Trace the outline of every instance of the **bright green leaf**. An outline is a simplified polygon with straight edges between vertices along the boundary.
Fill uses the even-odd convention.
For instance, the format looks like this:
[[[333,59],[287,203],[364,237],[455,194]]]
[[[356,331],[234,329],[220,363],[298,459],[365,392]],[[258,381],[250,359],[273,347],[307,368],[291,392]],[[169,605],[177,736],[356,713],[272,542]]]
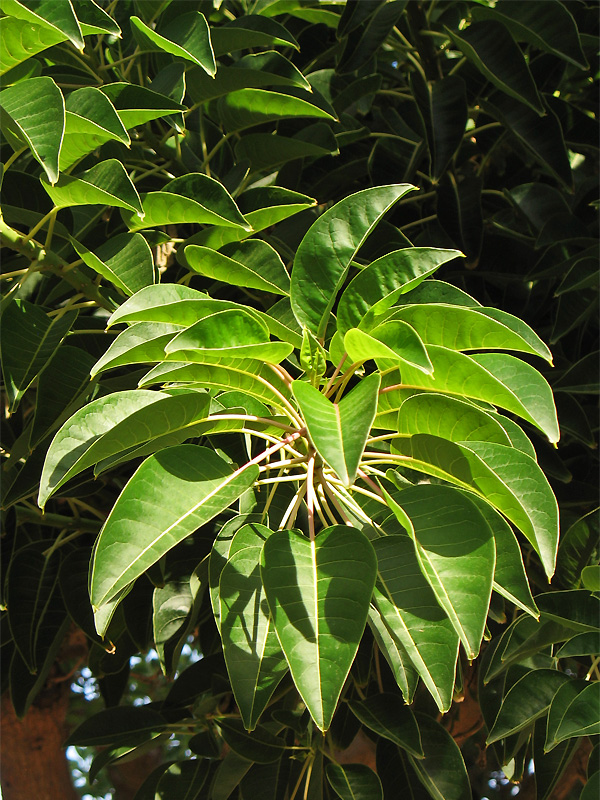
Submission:
[[[230,284],[279,294],[288,295],[290,282],[289,276],[279,255],[268,243],[257,239],[251,239],[244,242],[227,244],[219,252],[206,247],[191,245],[185,248],[185,259],[192,270],[206,276]]]
[[[228,133],[239,131],[263,123],[281,119],[296,118],[311,118],[334,119],[331,114],[314,104],[303,99],[286,94],[260,89],[247,88],[232,92],[216,100],[217,114],[223,126]]]
[[[142,574],[174,546],[198,528],[208,522],[237,499],[258,478],[258,466],[250,465],[233,472],[230,466],[210,449],[194,445],[178,445],[151,456],[140,466],[126,485],[103,526],[95,548],[90,575],[90,598],[95,609],[99,609],[108,602],[122,589]],[[151,495],[146,489],[152,485]]]
[[[157,50],[166,52],[176,57],[191,61],[201,67],[207,74],[214,76],[216,69],[215,61],[210,39],[209,29],[204,15],[196,11],[178,16],[160,32],[148,27],[138,16],[131,16],[130,21],[134,37],[144,50]]]
[[[116,206],[131,211],[135,214],[143,215],[142,203],[135,187],[121,162],[116,159],[108,159],[79,174],[74,176],[62,174],[53,185],[41,178],[42,185],[57,208],[63,208],[84,205]]]
[[[0,74],[3,75],[16,66],[22,63],[31,57],[69,38],[58,30],[13,17],[5,17],[0,28]]]
[[[344,340],[344,346],[352,363],[360,362],[370,359],[386,359],[391,363],[401,363],[405,362],[427,374],[433,373],[433,368],[424,345],[416,330],[408,324],[401,321],[390,321],[376,327],[367,333],[357,328],[352,328],[345,333]]]
[[[367,320],[385,311],[394,304],[401,295],[410,291],[420,285],[423,280],[445,263],[463,255],[459,251],[420,247],[397,250],[374,261],[354,277],[341,295],[337,310],[338,330],[344,333],[352,327],[366,327],[360,324],[368,314]]]
[[[347,197],[320,216],[307,232],[299,246],[295,256],[291,282],[291,298],[292,308],[299,323],[308,327],[319,339],[323,337],[337,293],[345,281],[351,263],[360,247],[386,212],[405,194],[415,188],[408,183],[367,189]]]
[[[113,103],[124,126],[127,130],[158,118],[163,117],[178,111],[184,111],[185,107],[162,94],[153,91],[147,88],[124,82],[119,82],[111,84],[106,84],[99,88],[109,99]]]
[[[8,15],[28,22],[40,25],[61,33],[72,42],[78,50],[83,50],[84,42],[80,26],[70,2],[64,3],[57,3],[53,0],[29,0],[25,3],[20,0],[2,0],[1,7],[3,12]]]
[[[3,126],[11,123],[17,128],[13,132],[19,138],[24,140],[30,148],[33,155],[43,168],[51,184],[57,183],[59,175],[59,158],[65,126],[65,104],[62,93],[52,78],[44,76],[31,78],[2,90],[0,94],[0,107],[9,119],[4,119]]]
[[[292,390],[304,417],[310,438],[319,454],[335,471],[346,486],[351,486],[355,480],[368,435],[375,416],[380,379],[377,373],[365,378],[338,403],[333,403],[310,384],[299,381],[293,381]]]

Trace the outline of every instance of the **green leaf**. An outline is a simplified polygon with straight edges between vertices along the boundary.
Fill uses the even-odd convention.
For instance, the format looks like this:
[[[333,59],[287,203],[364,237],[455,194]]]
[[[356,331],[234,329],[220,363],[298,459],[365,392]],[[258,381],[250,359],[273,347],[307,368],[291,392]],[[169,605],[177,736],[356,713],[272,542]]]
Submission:
[[[468,117],[468,110],[465,81],[455,75],[448,75],[440,80],[425,82],[417,71],[411,75],[411,88],[423,121],[428,140],[431,164],[431,176],[437,180],[444,174],[453,156],[461,145]]]
[[[548,577],[553,575],[558,541],[558,509],[555,497],[542,471],[533,459],[518,450],[490,442],[473,442],[453,443],[425,434],[416,434],[409,440],[395,439],[392,445],[392,451],[415,459],[414,468],[456,484],[461,487],[475,489],[480,496],[502,513],[521,530],[539,554]]]
[[[494,574],[493,589],[514,604],[535,618],[539,620],[539,611],[532,596],[519,544],[510,526],[502,516],[485,500],[473,494],[469,494],[470,500],[475,503],[487,522],[493,533],[496,546],[496,564]]]
[[[388,628],[383,618],[377,609],[372,604],[369,610],[368,623],[380,650],[388,663],[396,681],[401,690],[406,703],[411,703],[417,686],[418,675],[404,647]]]
[[[575,656],[588,655],[595,655],[600,652],[600,631],[594,632],[586,632],[577,634],[568,640],[556,653],[556,658],[567,658]]]
[[[161,363],[141,379],[139,385],[144,386],[160,383],[188,383],[200,388],[217,388],[223,390],[239,390],[286,413],[284,398],[289,394],[286,386],[281,378],[275,375],[269,367],[261,362],[253,359],[230,359],[220,358],[218,365],[206,365],[172,362]]]
[[[253,170],[271,169],[277,165],[284,164],[299,158],[321,157],[339,152],[336,140],[330,128],[326,123],[322,123],[323,136],[320,142],[307,141],[301,137],[301,133],[295,138],[263,133],[245,134],[235,146],[235,154],[238,161],[249,160]]]
[[[230,550],[229,558],[222,571],[219,584],[220,627],[225,659],[235,698],[246,729],[253,730],[277,686],[287,671],[287,665],[274,630],[260,575],[260,561],[264,540],[272,533],[269,529],[251,522],[250,526],[260,543],[235,552]]]
[[[546,713],[556,692],[562,685],[570,680],[567,675],[552,669],[536,669],[528,672],[514,684],[504,698],[502,705],[487,739],[488,745],[521,730],[531,724],[539,717]]]
[[[331,120],[336,119],[332,115],[318,106],[306,100],[286,94],[262,89],[245,88],[232,92],[216,100],[216,112],[220,121],[227,133],[237,132],[256,125],[281,119],[300,118],[319,118]]]
[[[47,612],[50,618],[52,598],[55,592],[60,561],[59,556],[47,557],[44,552],[53,544],[46,540],[29,543],[20,548],[12,555],[7,571],[5,587],[5,600],[9,627],[16,646],[24,662],[31,673],[35,673],[40,666],[37,645],[40,632],[48,623]]]
[[[291,282],[291,302],[294,313],[299,323],[306,326],[320,339],[324,337],[330,313],[337,295],[347,276],[350,265],[360,247],[386,212],[405,194],[415,188],[408,183],[367,189],[356,193],[339,202],[316,220],[301,241],[295,256]]]
[[[595,799],[600,791],[600,770],[590,775],[585,785],[584,785],[580,796],[580,800],[595,800]]]
[[[540,116],[546,112],[523,53],[503,24],[490,20],[471,23],[469,27],[459,32],[446,28],[447,32],[467,59],[471,61],[484,76],[503,92],[528,106]]]
[[[407,652],[421,678],[432,695],[440,711],[447,711],[451,705],[459,643],[459,638],[450,621],[438,603],[434,593],[421,571],[413,543],[408,536],[385,536],[373,542],[378,561],[378,587],[375,591],[375,604],[386,623],[391,636],[398,639]]]
[[[303,333],[302,344],[299,356],[300,365],[311,381],[320,378],[325,374],[327,367],[327,356],[325,350],[308,329],[304,328]]]
[[[583,679],[575,679],[565,683],[558,689],[553,697],[548,714],[546,730],[546,738],[544,746],[544,753],[551,751],[559,743],[556,738],[558,729],[569,716],[569,708],[572,703],[584,689],[591,685]],[[590,707],[588,707],[588,717],[597,725],[599,725],[597,718],[593,711],[589,715]]]
[[[186,73],[187,91],[194,103],[204,102],[240,89],[279,85],[289,85],[310,90],[310,85],[299,70],[286,58],[276,51],[271,50],[265,52],[245,55],[230,66],[220,65],[217,74],[212,78],[198,68],[193,68]]]
[[[460,749],[448,731],[438,722],[422,713],[415,714],[419,726],[425,758],[418,760],[409,755],[411,763],[421,781],[434,800],[470,800],[472,795],[469,778]]]
[[[498,353],[477,354],[470,356],[435,345],[428,345],[427,351],[434,368],[433,375],[429,376],[405,363],[401,368],[402,384],[416,389],[421,388],[491,403],[514,413],[533,424],[545,433],[552,443],[559,440],[558,423],[551,390],[544,378],[533,367],[514,357]]]
[[[378,775],[370,767],[360,764],[348,764],[342,765],[332,762],[327,765],[326,774],[329,782],[341,800],[383,800],[383,790]]]
[[[573,177],[561,126],[553,110],[549,108],[544,109],[545,115],[541,118],[524,105],[516,104],[502,94],[494,93],[490,99],[481,100],[483,108],[505,126],[533,156],[540,165],[546,169],[570,191],[573,183]]]
[[[251,239],[244,242],[227,244],[219,252],[203,246],[190,245],[185,248],[185,256],[187,263],[194,271],[206,276],[229,284],[278,294],[289,295],[290,278],[279,255],[266,241]]]
[[[276,187],[257,187],[246,191],[238,198],[239,206],[248,222],[252,227],[252,234],[257,233],[291,216],[315,205],[317,201],[299,193],[275,186]],[[218,249],[228,243],[246,238],[249,234],[243,230],[221,227],[203,230],[189,239],[187,243],[204,245],[213,249]]]
[[[245,14],[217,28],[213,28],[211,32],[213,48],[216,57],[238,50],[256,47],[283,46],[292,46],[299,51],[299,46],[296,40],[283,25],[274,20],[251,14]]]
[[[405,10],[408,0],[396,0],[384,3],[378,7],[372,3],[370,7],[371,12],[363,24],[353,29],[346,39],[344,49],[335,70],[340,73],[349,73],[357,71],[370,61],[385,41]]]
[[[23,300],[16,300],[8,306],[2,317],[3,333],[1,347],[2,369],[5,387],[9,402],[9,413],[13,413],[17,408],[23,395],[41,371],[47,366],[48,362],[62,341],[69,332],[77,316],[77,311],[69,311],[52,319],[38,306]]]
[[[90,597],[95,610],[107,603],[122,589],[136,579],[173,547],[201,526],[208,522],[237,499],[258,478],[258,467],[254,465],[245,466],[233,472],[228,464],[210,449],[194,445],[178,445],[151,456],[140,466],[126,485],[103,526],[95,548],[90,575]],[[148,494],[148,486],[152,487],[152,493]]]
[[[81,349],[62,344],[57,349],[47,363],[47,368],[40,374],[37,385],[36,405],[30,437],[30,448],[34,447],[51,432],[63,424],[70,415],[69,411],[74,403],[82,401],[84,396],[91,391],[90,372],[94,362],[93,357]],[[60,374],[60,380],[55,379]]]
[[[139,215],[143,214],[142,203],[134,185],[121,162],[116,159],[108,159],[75,176],[63,174],[51,186],[42,176],[41,181],[45,190],[57,208],[63,208],[84,205],[103,205],[114,206],[129,210]]]
[[[163,586],[155,588],[152,600],[152,617],[153,639],[163,673],[169,677],[175,671],[179,655],[190,633],[190,623],[195,624],[194,616],[206,586],[206,575],[207,565],[205,560],[189,575],[169,580]],[[201,578],[204,569],[204,580]]]
[[[108,369],[127,364],[160,362],[165,358],[164,347],[171,338],[182,330],[183,326],[164,323],[140,322],[132,325],[117,336],[101,358],[93,366],[91,371],[92,377]]]
[[[62,93],[52,78],[43,76],[31,78],[2,90],[0,94],[0,107],[10,120],[4,120],[4,125],[12,123],[16,129],[12,132],[29,146],[34,157],[42,166],[49,180],[53,185],[59,178],[59,158],[65,125],[65,104]]]
[[[552,363],[552,355],[546,346],[527,325],[517,318],[505,312],[481,307],[474,309],[443,304],[421,304],[405,306],[397,310],[390,319],[402,320],[414,327],[425,344],[439,345],[457,351],[492,349],[503,349],[523,352],[539,356]]]
[[[196,11],[179,16],[163,29],[159,33],[146,25],[138,16],[132,16],[130,20],[133,35],[144,50],[159,50],[170,54],[177,58],[182,58],[198,65],[210,76],[214,76],[216,72],[216,65],[211,43],[209,29],[204,15]]]
[[[557,568],[560,579],[560,585],[566,588],[578,588],[580,585],[582,569],[590,562],[597,546],[598,538],[599,509],[595,508],[575,521],[562,535],[557,556]]]
[[[219,585],[220,577],[228,559],[234,537],[240,529],[249,524],[261,522],[261,516],[256,514],[239,514],[224,524],[215,538],[211,550],[209,562],[209,591],[213,613],[216,625],[220,632],[220,616]]]
[[[558,56],[584,70],[589,67],[581,47],[580,37],[575,20],[565,5],[555,0],[550,0],[542,8],[532,4],[501,3],[492,8],[481,5],[475,6],[472,11],[472,18],[476,20],[493,18],[501,21],[513,35],[517,41],[525,41],[542,50]]]
[[[292,390],[305,420],[309,435],[318,453],[335,471],[346,486],[350,486],[354,483],[369,432],[375,416],[380,379],[379,374],[374,374],[361,380],[359,384],[338,403],[333,403],[310,384],[299,381],[292,382]]]
[[[77,49],[82,51],[85,43],[82,36],[82,32],[71,3],[57,3],[52,0],[27,0],[26,4],[18,0],[2,0],[1,9],[6,15],[37,24],[61,33],[72,42]]]
[[[390,321],[376,327],[367,333],[357,328],[352,328],[345,333],[344,340],[344,346],[352,363],[360,362],[370,359],[385,359],[391,363],[407,363],[429,375],[434,371],[425,346],[415,329],[408,324],[401,321]]]
[[[83,245],[72,239],[73,246],[77,253],[87,265],[112,283],[126,294],[131,295],[139,290],[155,283],[154,265],[151,250],[145,238],[140,234],[120,234],[109,239],[93,253]]]
[[[43,508],[49,497],[68,480],[86,468],[118,452],[123,451],[173,430],[182,429],[208,414],[209,400],[208,396],[198,392],[173,397],[160,392],[140,390],[129,390],[108,395],[95,400],[79,410],[63,425],[54,438],[47,453],[41,480],[38,501]],[[158,407],[164,410],[164,417],[161,411],[155,412]]]
[[[509,446],[511,441],[501,424],[483,410],[461,400],[432,392],[412,395],[401,404],[398,416],[398,433],[403,435],[430,434],[455,442],[468,441],[490,441]]]
[[[581,577],[583,586],[591,591],[600,591],[600,566],[596,565],[591,565],[583,568]]]
[[[414,289],[427,277],[432,274],[445,263],[463,255],[459,251],[420,247],[396,250],[374,261],[354,277],[341,295],[337,311],[338,330],[343,333],[353,327],[362,327],[368,330],[368,322],[376,315],[381,314],[393,305],[401,295]],[[366,321],[361,324],[368,313]]]
[[[350,702],[350,709],[360,722],[378,735],[388,739],[409,752],[417,758],[423,758],[423,753],[419,729],[411,709],[401,701],[398,695],[389,693],[375,694],[363,701],[354,700]]]
[[[600,722],[598,716],[598,709],[600,701],[600,681],[591,681],[571,702],[567,707],[554,734],[554,741],[560,742],[570,738],[585,736],[594,736],[600,734]]]
[[[121,142],[129,148],[130,138],[113,105],[105,94],[95,87],[82,87],[71,92],[66,99],[66,111],[65,130],[60,155],[59,164],[62,172],[77,161],[106,142],[112,140]]]
[[[547,592],[536,596],[539,608],[545,618],[551,619],[574,630],[583,632],[591,630],[595,631],[600,629],[600,599],[585,589]]]
[[[313,542],[293,531],[278,531],[268,538],[263,549],[262,562],[262,578],[277,635],[289,665],[295,683],[316,725],[323,731],[329,728],[343,686],[358,648],[364,629],[376,574],[376,561],[372,545],[362,533],[350,527],[336,526],[323,530]],[[360,573],[355,570],[356,562],[361,564]]]
[[[60,31],[13,17],[5,17],[0,28],[0,75],[4,75],[10,70],[35,55],[69,38]]]
[[[141,733],[162,732],[167,725],[166,720],[154,709],[142,705],[140,706],[117,707],[105,709],[85,720],[71,733],[65,745],[79,747],[105,745],[111,745],[116,737],[128,735],[134,737]]]
[[[495,545],[492,531],[477,507],[466,495],[448,487],[423,484],[403,490],[395,500],[384,490],[388,504],[402,525],[409,521],[408,531],[414,542],[417,557],[422,571],[459,636],[470,660],[477,656],[484,630],[492,588],[495,565]]]
[[[96,33],[108,33],[120,38],[121,36],[121,30],[118,24],[102,9],[97,4],[94,0],[71,0],[76,15],[80,24],[81,29],[84,36]]]
[[[244,358],[253,358],[276,364],[288,356],[294,348],[291,344],[270,341],[267,326],[243,309],[239,308],[222,311],[206,317],[177,335],[166,344],[165,351],[168,355],[174,354],[177,358],[201,362],[207,357],[219,361],[221,357]]]
[[[173,112],[186,110],[184,106],[164,95],[143,87],[124,82],[118,82],[111,84],[106,84],[99,88],[109,99],[115,107],[124,126],[127,130],[158,118],[172,114]]]
[[[148,193],[142,196],[143,211],[139,215],[124,215],[124,221],[131,230],[181,223],[199,223],[242,228],[246,231],[252,230],[250,224],[241,214],[235,202],[221,183],[210,177],[201,173],[190,173],[165,185],[161,191]]]
[[[224,740],[232,750],[242,757],[254,762],[263,764],[271,763],[280,759],[285,748],[284,740],[272,734],[264,727],[259,727],[253,730],[251,735],[245,730],[241,721],[234,719],[220,719],[218,723]]]

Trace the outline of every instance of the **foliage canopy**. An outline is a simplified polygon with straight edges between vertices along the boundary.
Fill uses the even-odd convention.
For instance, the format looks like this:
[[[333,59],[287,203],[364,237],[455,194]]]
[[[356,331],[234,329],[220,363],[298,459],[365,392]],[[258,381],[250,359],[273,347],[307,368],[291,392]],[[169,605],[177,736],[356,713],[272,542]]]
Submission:
[[[118,2],[2,0],[2,180],[4,445],[4,686],[19,717],[34,704],[73,625],[87,636],[89,665],[107,707],[72,731],[69,744],[98,749],[91,775],[177,736],[184,745],[149,776],[135,798],[422,798],[463,800],[484,789],[491,770],[519,782],[534,765],[537,798],[550,798],[574,756],[598,732],[598,590],[594,395],[597,391],[597,127],[594,112],[597,5],[584,2],[314,2],[310,0],[122,0]],[[141,706],[121,704],[131,657],[152,648],[169,683],[160,696]],[[181,671],[181,652],[191,637],[203,658]],[[582,798],[592,798],[599,767],[596,744]],[[347,755],[354,740],[364,745],[358,762]]]

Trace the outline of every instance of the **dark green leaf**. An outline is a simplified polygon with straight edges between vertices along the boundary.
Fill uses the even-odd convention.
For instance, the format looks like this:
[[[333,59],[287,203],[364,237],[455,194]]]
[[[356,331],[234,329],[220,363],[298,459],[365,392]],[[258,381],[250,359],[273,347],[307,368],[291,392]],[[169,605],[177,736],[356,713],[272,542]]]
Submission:
[[[140,234],[120,234],[110,239],[93,253],[83,245],[73,240],[73,245],[76,251],[85,263],[128,295],[132,295],[138,290],[155,283],[154,265],[150,248],[145,238]]]
[[[420,780],[434,800],[470,800],[471,796],[470,784],[462,754],[454,740],[445,728],[429,716],[417,712],[416,717],[419,726],[425,759],[418,760],[409,755],[410,761]]]
[[[156,732],[164,730],[167,724],[164,718],[156,710],[143,706],[131,706],[110,708],[96,714],[84,721],[72,732],[65,745],[84,746],[110,745],[119,736],[130,735],[134,737],[141,732]]]
[[[423,757],[420,734],[413,713],[410,708],[403,703],[397,695],[386,693],[374,695],[363,701],[351,701],[350,706],[351,710],[360,721],[375,733],[388,739],[409,752],[417,758]]]
[[[246,731],[241,721],[233,719],[220,719],[219,725],[223,738],[232,750],[244,758],[257,763],[271,763],[281,758],[285,747],[285,741],[271,734],[267,729],[261,726],[254,729],[251,734]]]
[[[278,638],[287,660],[295,683],[317,726],[324,731],[329,728],[339,697],[357,650],[365,625],[376,573],[376,561],[372,546],[363,534],[351,527],[336,526],[323,530],[313,542],[295,532],[280,531],[270,536],[264,546],[262,560],[262,578]],[[354,566],[358,560],[361,564],[361,572],[357,573]]]
[[[343,766],[334,762],[328,764],[326,771],[328,781],[342,800],[383,800],[383,791],[378,775],[370,768],[361,764],[348,764]]]

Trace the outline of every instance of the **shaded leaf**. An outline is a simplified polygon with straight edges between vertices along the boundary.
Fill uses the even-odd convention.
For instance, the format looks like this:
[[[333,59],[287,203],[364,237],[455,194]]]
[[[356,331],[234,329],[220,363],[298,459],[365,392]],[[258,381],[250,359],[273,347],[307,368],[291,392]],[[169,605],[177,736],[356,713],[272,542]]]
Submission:
[[[297,41],[284,26],[276,21],[255,14],[246,14],[235,19],[229,21],[224,25],[214,28],[211,33],[214,52],[216,57],[238,50],[255,47],[284,46],[290,46],[299,49]]]
[[[418,676],[405,648],[389,629],[379,611],[372,604],[369,610],[368,623],[379,649],[386,660],[402,693],[406,703],[411,703],[417,686]]]
[[[224,654],[236,702],[247,730],[253,731],[261,714],[287,670],[287,665],[275,633],[260,574],[260,561],[264,541],[271,535],[271,531],[263,525],[251,523],[239,530],[232,544],[238,546],[239,538],[247,531],[253,535],[243,549],[235,551],[233,545],[229,551],[228,560],[222,570],[219,583],[219,618]]]
[[[459,636],[471,661],[478,654],[487,615],[495,566],[495,545],[492,531],[474,503],[463,494],[452,488],[425,484],[403,490],[395,499],[385,492],[387,503],[403,525],[408,525],[407,529],[415,544],[415,551],[422,571]]]
[[[390,635],[398,639],[406,650],[418,673],[432,695],[440,711],[446,711],[451,705],[459,643],[459,638],[450,621],[438,603],[434,593],[421,571],[412,540],[406,536],[387,536],[374,541],[373,545],[378,558],[378,584],[374,596],[376,606],[387,624]]]
[[[133,737],[142,732],[158,732],[164,730],[167,724],[163,716],[154,709],[141,705],[139,706],[117,707],[106,709],[94,715],[83,722],[72,732],[67,740],[66,746],[85,746],[110,745],[116,737],[128,735]]]
[[[69,332],[77,316],[77,310],[67,311],[62,315],[51,318],[38,306],[24,300],[16,300],[8,306],[2,317],[3,332],[1,351],[2,369],[5,387],[9,402],[9,413],[15,412],[23,395],[38,375],[46,366],[63,339]]]
[[[418,760],[409,755],[410,761],[420,780],[434,800],[471,800],[471,788],[464,761],[461,753],[456,743],[446,729],[432,718],[421,713],[415,714],[419,726],[425,759]]]
[[[123,124],[127,130],[144,123],[185,109],[185,107],[162,94],[153,91],[144,87],[138,86],[125,82],[117,82],[99,87],[114,105]]]
[[[376,562],[372,546],[363,534],[351,527],[336,526],[323,530],[313,542],[294,532],[280,530],[269,537],[263,549],[262,562],[262,578],[278,638],[287,660],[295,683],[317,726],[323,731],[329,728],[339,697],[357,650],[365,625],[376,572]],[[354,568],[358,559],[362,567],[359,575]]]
[[[145,238],[140,234],[122,234],[112,237],[102,245],[93,253],[83,245],[72,240],[73,247],[85,263],[128,295],[133,295],[136,291],[155,283],[154,265],[151,250]]]
[[[536,669],[528,672],[513,685],[505,697],[497,717],[487,738],[487,743],[491,744],[516,732],[531,724],[539,717],[547,711],[557,690],[570,679],[564,674],[551,669]]]
[[[390,693],[383,693],[369,697],[363,701],[354,700],[350,704],[350,708],[355,716],[365,725],[377,734],[386,738],[411,753],[417,758],[423,757],[420,734],[412,710],[402,702],[398,696]]]
[[[360,764],[348,764],[342,765],[332,762],[327,765],[326,773],[328,781],[342,800],[383,800],[383,790],[378,776],[370,767]]]
[[[492,20],[471,23],[469,27],[460,31],[445,29],[462,52],[488,80],[509,96],[528,106],[540,116],[544,114],[545,110],[524,56],[521,50],[503,24]]]
[[[275,120],[293,118],[310,118],[335,119],[331,114],[305,99],[277,92],[260,89],[247,88],[232,92],[215,101],[219,120],[228,133],[239,131],[256,125]]]
[[[223,738],[232,750],[244,758],[257,763],[271,763],[281,758],[285,747],[284,740],[271,734],[267,729],[261,726],[254,729],[251,734],[246,731],[241,721],[234,719],[220,719],[219,725]]]

